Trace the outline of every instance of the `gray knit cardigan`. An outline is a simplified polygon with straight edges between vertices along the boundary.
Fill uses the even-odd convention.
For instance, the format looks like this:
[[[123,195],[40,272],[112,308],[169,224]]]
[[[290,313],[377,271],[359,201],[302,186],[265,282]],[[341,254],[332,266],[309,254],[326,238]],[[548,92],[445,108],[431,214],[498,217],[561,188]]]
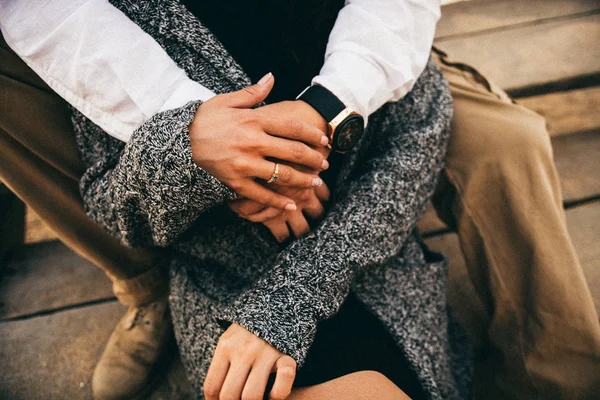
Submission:
[[[240,324],[296,360],[301,367],[313,340],[318,322],[334,315],[350,291],[382,321],[419,377],[422,386],[432,399],[454,399],[470,397],[470,360],[446,309],[446,266],[443,258],[426,250],[417,235],[415,225],[433,191],[443,163],[452,109],[448,88],[438,68],[430,61],[411,93],[399,102],[386,104],[370,118],[368,128],[360,143],[344,159],[330,209],[322,222],[308,235],[287,245],[279,245],[263,225],[242,220],[224,204],[237,195],[192,161],[188,128],[200,101],[155,115],[136,130],[127,145],[111,137],[77,111],[72,112],[76,136],[86,171],[79,185],[88,215],[129,247],[168,247],[171,275],[171,309],[177,340],[189,378],[201,399],[202,385],[217,342],[229,322]],[[152,1],[114,0],[114,4],[158,42],[181,68],[193,79],[217,93],[231,92],[251,84],[246,74],[210,32],[176,0]]]

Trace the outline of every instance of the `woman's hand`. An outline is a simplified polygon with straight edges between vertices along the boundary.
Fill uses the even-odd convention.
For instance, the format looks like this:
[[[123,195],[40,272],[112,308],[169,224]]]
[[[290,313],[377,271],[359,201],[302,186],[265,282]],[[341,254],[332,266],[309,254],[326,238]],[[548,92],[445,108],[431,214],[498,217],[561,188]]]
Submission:
[[[279,193],[293,199],[297,206],[297,210],[290,211],[283,213],[283,210],[265,206],[257,202],[246,199],[237,200],[229,203],[230,208],[241,217],[254,222],[264,223],[280,243],[290,238],[290,228],[297,239],[310,231],[306,216],[316,221],[320,220],[324,213],[323,205],[328,201],[330,193],[325,184],[314,189],[300,189],[280,187],[274,189]],[[260,110],[267,115],[284,115],[298,119],[322,131],[327,131],[327,121],[313,108],[308,104],[302,101],[284,101],[261,107]],[[293,167],[307,173],[317,173],[321,171],[314,171],[306,167],[298,165]],[[329,154],[329,148],[322,147],[317,149],[326,159]]]
[[[270,179],[274,171],[275,162],[266,160],[267,157],[305,166],[315,171],[321,171],[328,166],[324,156],[314,148],[323,148],[327,143],[327,138],[321,130],[287,114],[261,111],[262,108],[250,109],[265,99],[273,87],[274,81],[272,75],[268,74],[257,84],[236,92],[218,95],[208,100],[199,107],[190,128],[190,138],[193,158],[196,164],[228,186],[241,196],[278,209],[295,210],[294,201],[256,182],[254,178]],[[315,173],[300,172],[288,165],[280,164],[279,169],[279,179],[272,184],[303,188],[318,187],[322,182]]]
[[[233,323],[223,334],[218,343],[204,383],[204,394],[207,400],[228,399],[263,399],[269,376],[273,372],[277,375],[269,398],[277,400],[287,398],[291,392],[296,373],[296,362],[290,357],[280,352],[266,342],[239,325]]]
[[[298,119],[318,129],[322,132],[328,132],[328,124],[325,118],[318,113],[311,105],[301,100],[294,100],[292,101],[283,101],[267,105],[260,108],[261,112],[273,115],[283,115],[297,119]]]

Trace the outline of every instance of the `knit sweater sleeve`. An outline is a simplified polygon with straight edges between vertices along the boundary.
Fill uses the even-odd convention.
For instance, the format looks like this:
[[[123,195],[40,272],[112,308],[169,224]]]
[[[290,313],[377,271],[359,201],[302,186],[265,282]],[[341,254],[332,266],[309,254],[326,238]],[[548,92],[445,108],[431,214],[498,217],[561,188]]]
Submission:
[[[129,142],[125,144],[111,137],[76,111],[73,118],[75,131],[83,161],[87,168],[80,182],[80,190],[88,216],[125,244],[132,247],[167,246],[175,241],[198,217],[201,213],[211,207],[237,197],[233,191],[195,164],[192,158],[188,129],[200,102],[190,102],[186,106],[157,114],[135,130]]]
[[[438,111],[429,108],[416,111],[412,108],[397,110],[413,121],[383,122],[370,121],[370,127],[390,126],[389,130],[379,135],[380,141],[374,146],[356,174],[319,227],[303,238],[295,241],[279,256],[274,267],[249,290],[242,293],[224,314],[222,320],[239,324],[291,357],[301,366],[312,343],[318,322],[335,314],[348,293],[353,278],[360,269],[379,264],[400,251],[407,236],[411,234],[434,189],[437,178],[442,168],[449,128],[451,109],[449,96],[443,96],[436,105]],[[421,126],[417,129],[401,130],[403,125],[410,127]],[[404,103],[414,100],[409,97]]]

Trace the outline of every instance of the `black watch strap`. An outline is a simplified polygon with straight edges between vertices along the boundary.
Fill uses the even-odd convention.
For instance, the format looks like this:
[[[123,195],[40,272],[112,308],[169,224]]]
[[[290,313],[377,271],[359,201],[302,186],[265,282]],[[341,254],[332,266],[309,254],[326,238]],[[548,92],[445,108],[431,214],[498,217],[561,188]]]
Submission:
[[[337,115],[343,111],[346,107],[335,95],[323,86],[314,85],[309,87],[300,94],[297,99],[304,101],[310,105],[326,119],[326,121],[331,122]]]

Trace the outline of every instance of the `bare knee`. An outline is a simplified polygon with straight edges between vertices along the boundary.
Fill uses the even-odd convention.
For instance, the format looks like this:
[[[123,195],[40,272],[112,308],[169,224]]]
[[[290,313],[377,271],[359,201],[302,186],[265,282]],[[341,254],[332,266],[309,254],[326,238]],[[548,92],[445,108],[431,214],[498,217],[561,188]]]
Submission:
[[[345,376],[353,379],[360,380],[368,384],[371,384],[375,386],[393,384],[385,375],[377,371],[371,370],[365,370],[363,371],[359,371]]]
[[[303,388],[295,389],[288,400],[313,400],[327,398],[334,398],[340,400],[362,399],[393,400],[411,400],[406,394],[384,375],[376,371],[367,370],[349,374],[318,385]]]
[[[345,384],[354,389],[349,398],[356,398],[390,400],[399,400],[410,399],[404,392],[382,373],[370,370],[365,370],[346,375],[340,378],[345,380]]]
[[[366,394],[372,393],[374,395],[383,396],[387,394],[392,395],[396,395],[401,394],[408,398],[393,382],[380,372],[368,370],[366,371],[361,371],[348,375],[346,375],[360,383],[364,389]],[[372,398],[384,398],[375,396]],[[393,397],[397,399],[401,397]]]

